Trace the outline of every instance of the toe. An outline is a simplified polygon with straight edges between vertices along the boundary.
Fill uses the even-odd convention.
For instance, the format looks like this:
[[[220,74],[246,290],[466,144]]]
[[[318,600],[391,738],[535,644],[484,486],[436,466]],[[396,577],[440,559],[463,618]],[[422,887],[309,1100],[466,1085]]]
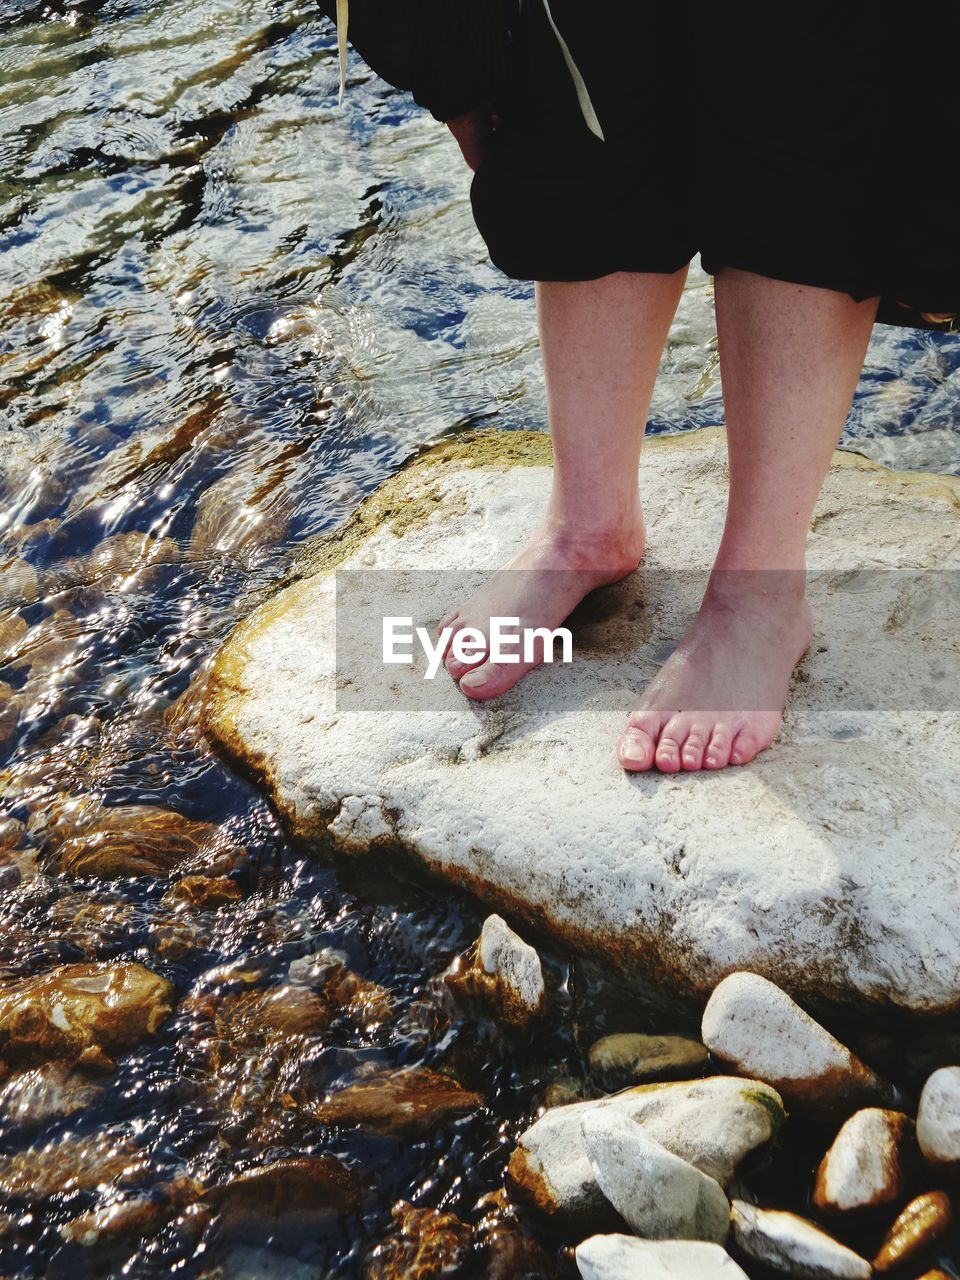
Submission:
[[[713,729],[704,756],[704,767],[708,769],[723,769],[729,764],[733,735],[729,726],[722,724],[717,724]]]
[[[445,653],[444,664],[449,674],[455,681],[459,681],[464,674],[477,668],[485,663],[487,654],[485,641],[479,629],[472,627],[462,619],[458,619],[447,645]],[[462,657],[457,655],[454,649],[454,641],[457,635],[468,629],[473,633],[469,643],[469,650],[477,650],[473,652],[469,651]],[[473,643],[479,640],[483,643]]]
[[[629,771],[645,771],[650,769],[653,763],[656,744],[656,735],[629,724],[620,737],[617,749],[618,760],[623,768]],[[659,729],[659,717],[657,726]]]
[[[681,743],[665,728],[661,734],[657,743],[655,755],[655,762],[657,769],[663,772],[672,773],[678,772],[681,768],[680,757]]]
[[[733,739],[730,755],[730,763],[738,765],[746,764],[758,754],[760,747],[754,734],[748,729],[741,729]]]
[[[710,736],[709,726],[694,723],[682,747],[681,756],[683,770],[694,771],[701,769],[703,762],[705,749]]]
[[[490,662],[482,662],[482,664],[466,670],[459,681],[459,687],[470,699],[485,700],[499,696],[511,688],[531,667],[524,664],[506,664]]]

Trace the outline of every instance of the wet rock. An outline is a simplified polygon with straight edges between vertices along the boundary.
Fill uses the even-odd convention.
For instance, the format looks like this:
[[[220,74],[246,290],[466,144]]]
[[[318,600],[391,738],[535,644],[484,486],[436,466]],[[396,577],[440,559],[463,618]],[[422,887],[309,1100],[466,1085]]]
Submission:
[[[580,1127],[586,1113],[608,1109],[621,1122],[636,1121],[651,1138],[725,1187],[746,1155],[772,1139],[784,1116],[779,1096],[766,1084],[726,1077],[710,1077],[703,1080],[637,1086],[608,1097],[550,1109],[522,1134],[507,1166],[508,1185],[519,1200],[543,1214],[581,1225],[604,1213],[608,1204],[597,1182]]]
[[[391,668],[385,681],[376,627],[371,681],[351,691],[377,707],[373,717],[350,700],[335,660],[334,572],[364,567],[395,581],[399,570],[418,570],[404,607],[425,622],[449,606],[452,575],[463,571],[463,596],[474,590],[477,564],[505,563],[541,515],[551,485],[551,443],[540,433],[486,431],[432,448],[369,497],[346,524],[305,548],[296,577],[242,621],[216,658],[204,707],[204,727],[223,752],[256,769],[294,835],[350,856],[392,857],[399,848],[421,866],[472,891],[507,918],[533,919],[569,947],[598,951],[622,973],[650,972],[701,996],[733,969],[756,969],[801,999],[843,1000],[926,1013],[956,1011],[960,989],[960,933],[942,871],[955,852],[960,806],[944,762],[960,756],[960,730],[946,686],[957,669],[956,629],[948,609],[934,607],[885,633],[905,576],[919,567],[957,568],[956,518],[960,478],[892,473],[850,453],[834,455],[811,544],[813,608],[830,650],[807,655],[775,753],[763,753],[747,769],[669,780],[640,774],[627,780],[609,764],[610,745],[621,727],[624,691],[650,668],[650,654],[677,642],[703,582],[696,571],[709,567],[719,537],[727,487],[725,434],[710,430],[655,437],[643,462],[644,496],[657,521],[657,545],[636,575],[577,627],[578,655],[572,666],[539,669],[508,702],[471,703],[451,683],[422,681],[420,669]],[[842,575],[853,561],[883,567],[853,590]],[[879,687],[888,690],[888,714],[871,711]],[[531,777],[550,779],[549,805],[529,782]],[[636,600],[657,600],[656,613],[637,618]]]
[[[256,563],[265,549],[282,541],[286,531],[288,518],[287,505],[289,500],[278,487],[279,475],[263,482],[251,492],[249,474],[233,470],[210,484],[196,503],[194,524],[187,550],[189,560],[221,559],[228,554],[247,566]]]
[[[670,1152],[644,1133],[642,1126],[609,1108],[588,1110],[581,1121],[583,1137],[596,1181],[605,1196],[637,1235],[649,1239],[706,1240],[722,1244],[729,1230],[730,1206],[718,1182]]]
[[[137,928],[137,913],[132,905],[120,898],[106,894],[99,895],[94,899],[87,895],[78,893],[65,893],[49,907],[47,922],[47,936],[80,951],[89,959],[105,959],[128,945]]]
[[[293,961],[288,972],[291,982],[304,984],[319,992],[332,1007],[350,1017],[359,1025],[368,1029],[391,1016],[393,1012],[393,1000],[387,988],[349,969],[347,953],[333,948],[325,948],[320,951]]]
[[[23,823],[11,817],[0,818],[0,851],[16,850],[22,842],[26,833],[26,829]]]
[[[22,700],[12,686],[7,682],[0,680],[0,750],[5,751],[15,743],[23,705]]]
[[[481,1198],[476,1208],[485,1211],[474,1232],[475,1245],[482,1259],[481,1280],[554,1280],[556,1273],[555,1261],[540,1242],[523,1230],[505,1195],[504,1190],[500,1188]]]
[[[158,1184],[150,1194],[117,1201],[79,1216],[59,1228],[59,1234],[64,1241],[87,1247],[153,1236],[183,1208],[197,1199],[203,1191],[202,1184],[192,1178],[184,1177],[172,1182]]]
[[[763,1210],[736,1199],[732,1204],[731,1229],[733,1241],[746,1257],[798,1280],[869,1280],[872,1273],[870,1263],[810,1222],[792,1213],[776,1210]]]
[[[906,1206],[889,1229],[873,1261],[874,1270],[881,1275],[918,1262],[951,1231],[953,1224],[953,1211],[949,1196],[945,1192],[937,1191],[918,1196]]]
[[[540,959],[536,950],[517,935],[500,915],[492,914],[484,921],[479,938],[464,957],[460,957],[444,976],[444,980],[453,993],[464,1001],[478,1000],[501,1021],[516,1030],[524,1031],[546,1011],[546,995]]]
[[[221,996],[210,994],[194,997],[184,1003],[184,1010],[192,1013],[203,1023],[208,1023],[218,1044],[214,1051],[214,1065],[218,1066],[241,1049],[261,1046],[274,1039],[317,1035],[328,1027],[335,1013],[329,1004],[315,992],[296,984],[282,984],[263,991],[245,991]]]
[[[310,1108],[311,1116],[325,1125],[356,1125],[383,1134],[399,1137],[420,1135],[431,1132],[451,1120],[485,1105],[482,1095],[465,1089],[455,1080],[425,1068],[411,1068],[380,1075],[343,1088]]]
[[[927,1081],[921,1094],[917,1122],[917,1136],[922,1154],[932,1165],[952,1172],[960,1170],[960,1066],[949,1066],[935,1071]]]
[[[875,1108],[868,1108],[857,1112],[844,1123],[818,1169],[813,1199],[816,1206],[824,1212],[841,1213],[875,1209],[901,1202],[905,1193],[908,1173],[916,1147],[914,1122],[903,1113]]]
[[[145,1174],[146,1162],[125,1136],[105,1131],[81,1138],[66,1138],[42,1147],[35,1147],[12,1155],[0,1156],[0,1195],[19,1200],[41,1200],[78,1191],[93,1191],[134,1182]]]
[[[225,876],[213,877],[202,875],[188,875],[178,881],[160,900],[163,905],[178,908],[195,908],[201,910],[216,909],[222,906],[240,901],[242,897],[239,887],[233,879]]]
[[[47,829],[48,842],[55,855],[58,870],[67,874],[105,879],[164,876],[188,863],[196,863],[208,869],[228,869],[242,861],[242,853],[216,825],[189,819],[178,813],[155,806],[133,805],[108,808],[83,804],[73,807],[64,807],[54,815]]]
[[[593,1235],[576,1246],[575,1257],[582,1280],[748,1280],[744,1272],[719,1245],[711,1243],[676,1241],[649,1241],[619,1233]]]
[[[739,1074],[766,1081],[780,1093],[788,1104],[843,1111],[867,1102],[889,1101],[891,1087],[862,1063],[779,988],[758,974],[743,972],[730,975],[718,985],[707,1004],[702,1021],[702,1039],[710,1051]]]
[[[471,1227],[453,1214],[430,1209],[419,1209],[402,1199],[390,1210],[397,1227],[395,1234],[375,1247],[365,1270],[365,1280],[439,1280],[459,1274],[469,1259],[472,1241]]]
[[[42,1125],[53,1119],[63,1118],[96,1105],[103,1096],[104,1088],[81,1073],[72,1071],[62,1063],[50,1063],[11,1075],[0,1087],[0,1120],[19,1127],[30,1127]]]
[[[41,582],[44,595],[50,597],[79,587],[93,586],[105,593],[130,590],[133,586],[148,588],[155,586],[163,573],[171,566],[179,564],[183,557],[176,539],[139,532],[123,532],[106,537],[89,555],[62,559],[43,573]]]
[[[163,963],[176,963],[209,946],[211,941],[210,932],[194,919],[174,918],[168,919],[160,918],[151,922],[149,929],[150,942],[155,955]]]
[[[110,1069],[114,1053],[130,1048],[155,1034],[172,1010],[176,996],[171,984],[137,963],[92,963],[64,966],[46,974],[17,982],[0,991],[0,1060],[14,1065],[56,1061]]]
[[[37,856],[31,850],[0,850],[0,893],[12,891],[29,882],[36,879],[40,872]]]
[[[605,1036],[595,1042],[589,1050],[590,1071],[601,1087],[611,1091],[637,1083],[668,1079],[680,1079],[699,1074],[708,1062],[708,1051],[700,1042],[684,1036],[619,1033]]]
[[[220,1261],[201,1273],[200,1280],[319,1280],[316,1266],[299,1262],[289,1255],[275,1250],[244,1245],[237,1245],[224,1252]]]
[[[34,603],[40,594],[40,583],[36,568],[27,561],[15,558],[7,561],[0,568],[0,600],[9,606],[18,608]]]
[[[25,645],[30,629],[29,625],[19,612],[12,610],[0,611],[0,663],[4,664],[19,665],[19,659]],[[9,697],[14,694],[10,685],[5,684],[3,692]]]
[[[341,1161],[331,1156],[315,1156],[281,1160],[261,1168],[250,1170],[204,1193],[203,1201],[217,1210],[220,1229],[226,1239],[260,1244],[269,1234],[285,1241],[321,1230],[336,1220],[337,1216],[356,1208],[360,1201],[361,1183],[358,1175]]]
[[[573,1077],[565,1076],[551,1082],[544,1091],[541,1104],[545,1110],[582,1100],[584,1091],[584,1087],[581,1081]]]

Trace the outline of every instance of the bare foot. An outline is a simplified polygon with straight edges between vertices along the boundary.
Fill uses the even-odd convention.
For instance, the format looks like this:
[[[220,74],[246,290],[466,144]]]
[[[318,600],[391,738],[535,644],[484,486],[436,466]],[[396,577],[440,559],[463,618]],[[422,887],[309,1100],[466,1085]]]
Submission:
[[[447,642],[445,666],[464,694],[475,699],[489,699],[503,694],[543,660],[543,645],[536,647],[533,661],[509,663],[488,661],[486,650],[480,647],[470,661],[460,661],[451,650],[454,636],[469,626],[488,637],[491,617],[519,618],[519,628],[558,628],[590,591],[622,579],[636,568],[644,551],[645,531],[639,511],[626,525],[614,532],[561,529],[546,519],[534,531],[520,552],[470,599],[446,616],[438,626],[438,634],[446,627],[453,628]]]
[[[657,770],[673,773],[683,770],[716,769],[749,762],[773,741],[779,728],[787,698],[791,673],[811,641],[813,619],[803,594],[804,572],[726,571],[712,576],[696,619],[633,710],[617,745],[618,760],[629,771]]]

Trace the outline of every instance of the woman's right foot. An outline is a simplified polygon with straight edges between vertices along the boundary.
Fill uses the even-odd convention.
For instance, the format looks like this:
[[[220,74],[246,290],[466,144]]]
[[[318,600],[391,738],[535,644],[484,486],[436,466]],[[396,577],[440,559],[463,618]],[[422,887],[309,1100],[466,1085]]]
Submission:
[[[510,689],[528,672],[543,661],[543,644],[537,641],[530,661],[523,660],[523,646],[513,646],[521,661],[508,663],[489,661],[487,647],[481,648],[467,661],[460,661],[452,651],[453,636],[466,628],[474,628],[489,640],[491,618],[518,618],[520,635],[532,628],[557,629],[589,592],[620,580],[637,568],[643,554],[646,537],[642,518],[638,511],[625,528],[610,530],[571,530],[544,519],[518,554],[471,598],[447,615],[438,626],[438,634],[450,627],[444,665],[467,697],[483,700],[494,698]],[[512,625],[508,634],[517,634]]]

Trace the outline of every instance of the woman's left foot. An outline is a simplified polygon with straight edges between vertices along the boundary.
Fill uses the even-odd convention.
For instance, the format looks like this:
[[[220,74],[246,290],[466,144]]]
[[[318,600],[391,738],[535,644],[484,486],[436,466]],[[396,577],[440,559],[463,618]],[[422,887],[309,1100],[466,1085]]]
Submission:
[[[790,677],[812,638],[812,617],[804,592],[804,571],[743,571],[714,572],[696,619],[631,713],[617,746],[618,761],[628,771],[658,770],[673,773],[748,763],[776,738],[788,696]]]

